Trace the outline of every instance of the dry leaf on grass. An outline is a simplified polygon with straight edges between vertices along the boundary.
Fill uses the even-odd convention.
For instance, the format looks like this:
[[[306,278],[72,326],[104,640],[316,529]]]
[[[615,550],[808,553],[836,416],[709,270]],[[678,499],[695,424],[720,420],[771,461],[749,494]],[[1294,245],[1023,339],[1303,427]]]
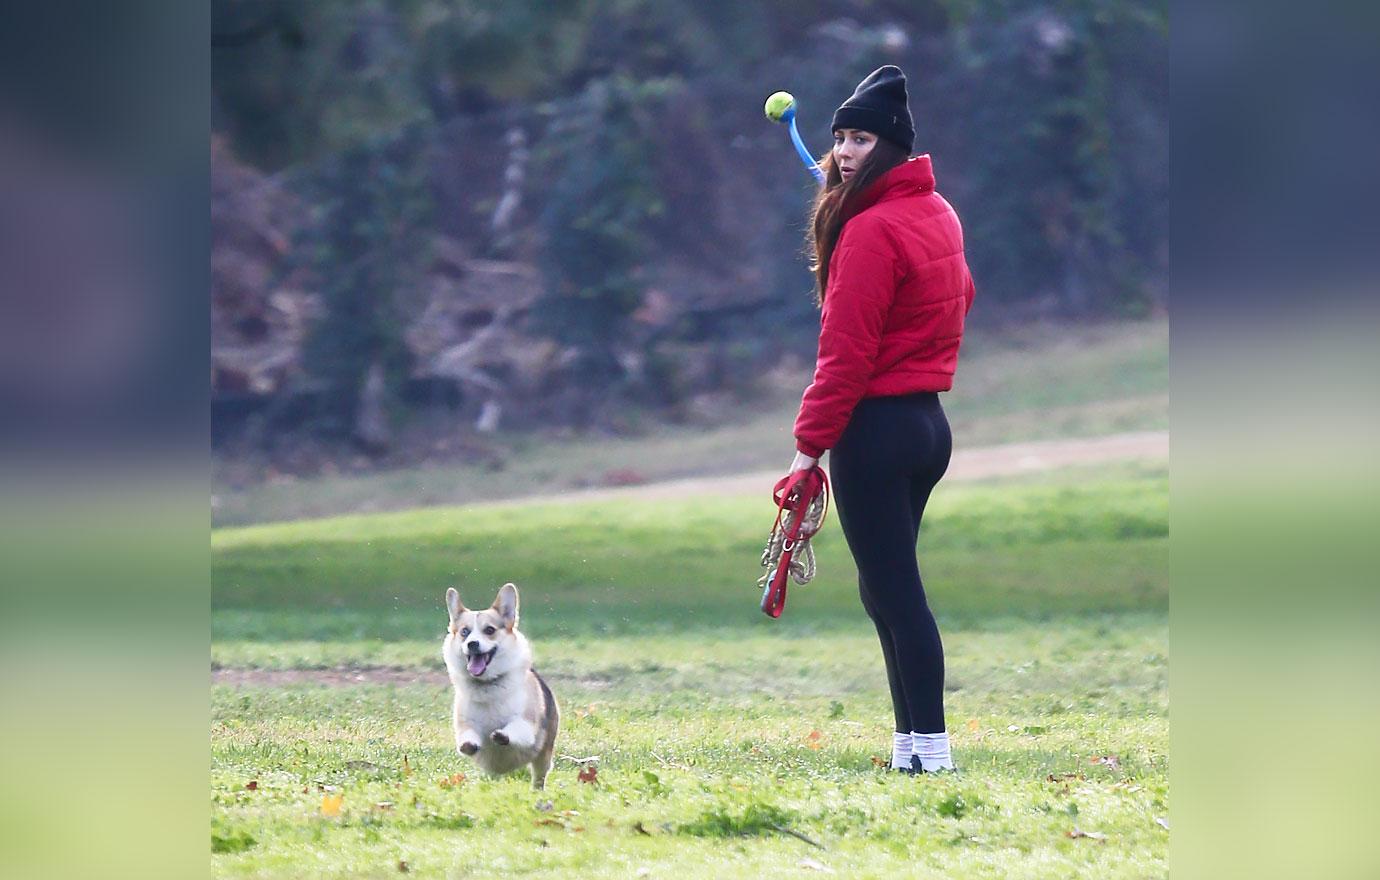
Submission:
[[[598,769],[594,764],[590,764],[579,772],[578,777],[579,781],[583,783],[593,784],[597,784],[598,780]]]
[[[257,790],[259,786],[258,780],[252,780],[244,786],[246,790],[253,791]]]
[[[320,807],[321,813],[324,817],[332,818],[340,816],[343,802],[343,795],[329,793],[322,796]]]
[[[1108,838],[1105,834],[1094,831],[1083,831],[1076,826],[1066,834],[1070,838],[1085,838],[1100,841],[1104,841]]]
[[[977,733],[980,729],[980,725],[977,719],[967,719],[967,728],[970,733]]]
[[[822,746],[822,735],[820,731],[816,729],[810,732],[806,737],[806,746],[814,750],[819,750]]]
[[[402,772],[405,777],[409,777],[413,772],[408,759],[408,757],[405,753],[402,764]],[[406,864],[405,862],[400,864]]]
[[[446,789],[459,786],[466,781],[466,776],[460,773],[456,773],[449,776],[438,781],[441,788]]]
[[[1106,755],[1104,756],[1093,756],[1089,758],[1090,765],[1105,765],[1112,769],[1119,769],[1119,757],[1115,755]]]
[[[889,762],[885,758],[874,755],[870,759],[874,767],[882,768],[887,766]]]

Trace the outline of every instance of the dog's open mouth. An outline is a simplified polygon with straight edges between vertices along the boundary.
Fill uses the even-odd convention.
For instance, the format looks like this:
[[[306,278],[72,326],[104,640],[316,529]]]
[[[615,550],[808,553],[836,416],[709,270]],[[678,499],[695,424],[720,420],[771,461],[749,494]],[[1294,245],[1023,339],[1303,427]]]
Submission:
[[[483,675],[491,661],[497,650],[497,647],[487,652],[468,655],[467,669],[470,675],[477,677]]]

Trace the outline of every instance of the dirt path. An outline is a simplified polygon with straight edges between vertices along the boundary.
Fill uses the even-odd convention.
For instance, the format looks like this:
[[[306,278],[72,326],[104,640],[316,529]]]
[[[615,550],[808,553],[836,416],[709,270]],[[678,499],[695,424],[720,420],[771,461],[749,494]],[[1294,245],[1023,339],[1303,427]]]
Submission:
[[[438,665],[436,669],[421,669],[405,667],[341,667],[321,669],[285,669],[217,668],[211,670],[211,684],[235,687],[280,687],[305,684],[333,687],[345,687],[365,685],[426,686],[447,690],[451,686],[446,671]],[[595,676],[580,676],[546,672],[542,675],[551,682],[574,682],[588,690],[597,690],[608,687],[614,682],[610,678]]]
[[[391,667],[352,667],[324,669],[283,669],[219,668],[211,670],[211,684],[238,687],[279,687],[302,684],[314,684],[335,687],[388,684],[400,686],[431,685],[440,688],[449,687],[449,681],[444,669],[427,670]]]
[[[1114,434],[1098,437],[1038,441],[956,450],[944,480],[950,482],[1031,473],[1071,466],[1115,461],[1167,459],[1169,454],[1169,433],[1165,431]],[[638,498],[658,499],[700,494],[733,496],[758,494],[775,483],[782,474],[774,470],[726,476],[693,478],[626,487],[583,490],[555,495],[520,499],[520,503]]]

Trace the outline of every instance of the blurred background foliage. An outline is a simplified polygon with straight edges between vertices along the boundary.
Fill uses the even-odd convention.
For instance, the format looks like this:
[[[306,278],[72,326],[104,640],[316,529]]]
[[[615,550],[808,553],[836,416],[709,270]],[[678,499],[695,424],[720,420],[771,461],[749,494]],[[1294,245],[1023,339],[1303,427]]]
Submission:
[[[960,211],[980,298],[970,320],[985,326],[1146,316],[1164,308],[1168,268],[1167,4],[1161,0],[854,0],[850,2],[587,0],[332,0],[213,0],[213,385],[218,439],[265,446],[291,434],[349,437],[369,448],[389,445],[390,428],[442,403],[482,426],[501,412],[505,425],[614,426],[637,408],[680,419],[696,395],[750,395],[752,375],[811,358],[817,324],[802,240],[811,187],[782,130],[763,119],[761,101],[777,88],[796,94],[803,137],[818,152],[829,147],[829,116],[862,76],[882,63],[897,63],[908,73],[918,152],[933,153],[940,189]]]

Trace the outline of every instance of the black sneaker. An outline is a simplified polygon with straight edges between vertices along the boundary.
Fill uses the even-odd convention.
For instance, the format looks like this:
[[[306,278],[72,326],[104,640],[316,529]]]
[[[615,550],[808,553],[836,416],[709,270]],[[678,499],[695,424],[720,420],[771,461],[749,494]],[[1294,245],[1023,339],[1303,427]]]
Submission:
[[[958,774],[957,767],[949,768],[944,768],[934,771],[928,771],[924,769],[918,756],[912,755],[911,762],[911,766],[908,772],[915,775],[924,774],[941,774]]]

